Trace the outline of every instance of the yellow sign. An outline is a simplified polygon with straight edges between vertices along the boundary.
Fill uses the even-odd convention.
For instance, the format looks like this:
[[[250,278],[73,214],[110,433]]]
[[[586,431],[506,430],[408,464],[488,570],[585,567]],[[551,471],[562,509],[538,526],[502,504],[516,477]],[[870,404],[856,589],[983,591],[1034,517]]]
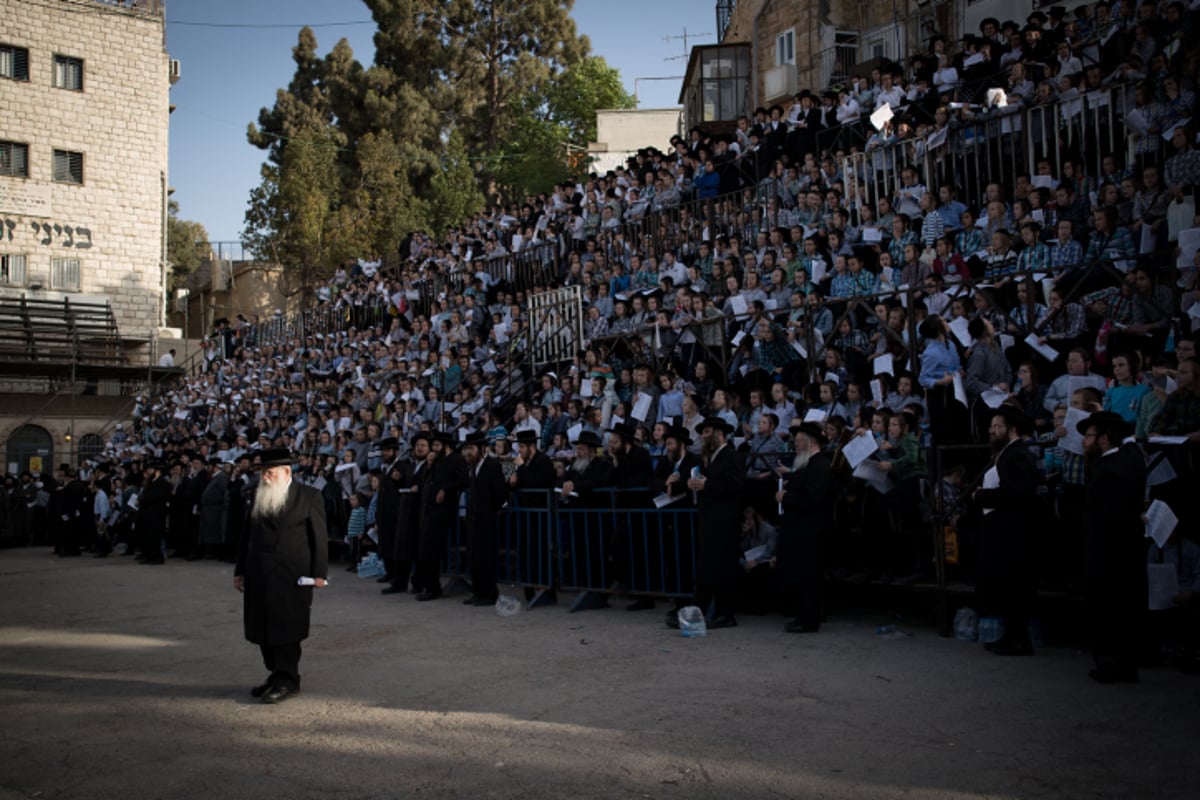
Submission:
[[[42,456],[31,456],[29,460],[29,464],[28,468],[30,472],[37,473],[43,471]]]

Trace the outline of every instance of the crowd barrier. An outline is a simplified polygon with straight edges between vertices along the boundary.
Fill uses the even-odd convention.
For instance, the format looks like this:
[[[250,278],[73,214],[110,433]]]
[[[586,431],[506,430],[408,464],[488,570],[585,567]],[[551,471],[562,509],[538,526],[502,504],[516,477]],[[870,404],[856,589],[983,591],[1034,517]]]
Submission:
[[[511,494],[508,506],[497,527],[497,582],[537,590],[559,589],[569,592],[608,592],[615,582],[631,593],[649,597],[670,598],[689,597],[693,594],[697,552],[695,534],[696,508],[675,504],[659,509],[654,506],[650,492],[644,489],[621,490],[596,488],[584,497],[563,499],[557,490],[521,490]],[[449,529],[444,576],[454,579],[470,580],[464,517],[460,514]]]

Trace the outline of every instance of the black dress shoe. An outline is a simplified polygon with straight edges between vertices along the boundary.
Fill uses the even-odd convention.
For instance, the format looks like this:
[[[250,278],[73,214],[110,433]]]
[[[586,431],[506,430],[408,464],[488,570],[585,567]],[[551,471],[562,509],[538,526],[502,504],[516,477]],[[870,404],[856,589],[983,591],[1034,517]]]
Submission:
[[[284,685],[270,687],[262,696],[262,701],[267,704],[278,704],[301,693],[299,689]]]
[[[273,686],[272,682],[268,679],[267,681],[260,685],[252,688],[250,691],[251,696],[255,698],[262,698]]]
[[[440,592],[436,593],[425,590],[416,595],[416,601],[424,602],[438,599],[442,596]]]
[[[626,610],[630,612],[652,609],[655,607],[655,600],[648,598],[640,598],[626,605]]]
[[[390,583],[394,581],[394,577],[388,573],[383,576],[377,578],[377,583]]]
[[[716,616],[707,626],[708,629],[728,628],[736,627],[738,623],[732,615]]]
[[[805,623],[798,619],[790,622],[785,626],[785,631],[789,633],[815,633],[819,631],[819,624],[814,625]]]
[[[381,590],[381,594],[387,595],[396,594],[401,594],[406,591],[406,587],[394,584]]]
[[[476,596],[471,604],[476,607],[489,607],[494,606],[499,598],[494,598],[490,599]]]

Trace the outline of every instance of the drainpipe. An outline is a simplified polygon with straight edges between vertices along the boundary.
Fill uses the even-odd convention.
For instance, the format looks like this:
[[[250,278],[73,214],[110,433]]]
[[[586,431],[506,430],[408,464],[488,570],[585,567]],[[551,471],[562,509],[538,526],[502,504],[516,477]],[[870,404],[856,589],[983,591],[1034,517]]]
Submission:
[[[752,96],[753,100],[752,107],[756,108],[762,105],[760,97],[759,54],[758,36],[760,19],[770,5],[771,0],[765,0],[753,18],[751,39],[752,71]]]

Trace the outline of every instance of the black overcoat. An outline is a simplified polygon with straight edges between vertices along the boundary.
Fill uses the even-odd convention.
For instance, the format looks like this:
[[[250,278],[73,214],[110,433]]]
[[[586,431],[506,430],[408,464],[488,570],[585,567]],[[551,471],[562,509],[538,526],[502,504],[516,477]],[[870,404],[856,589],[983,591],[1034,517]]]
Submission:
[[[740,568],[739,563],[743,499],[742,494],[744,471],[731,444],[726,444],[701,469],[701,473],[706,479],[705,489],[698,494],[698,550],[697,583],[704,586],[717,587],[730,586],[735,582]]]
[[[308,637],[313,588],[298,586],[300,577],[326,578],[328,551],[324,501],[319,491],[293,480],[289,487],[284,508],[276,518],[249,518],[241,543],[234,575],[244,577],[244,626],[246,639],[255,644],[278,645],[302,641]]]

